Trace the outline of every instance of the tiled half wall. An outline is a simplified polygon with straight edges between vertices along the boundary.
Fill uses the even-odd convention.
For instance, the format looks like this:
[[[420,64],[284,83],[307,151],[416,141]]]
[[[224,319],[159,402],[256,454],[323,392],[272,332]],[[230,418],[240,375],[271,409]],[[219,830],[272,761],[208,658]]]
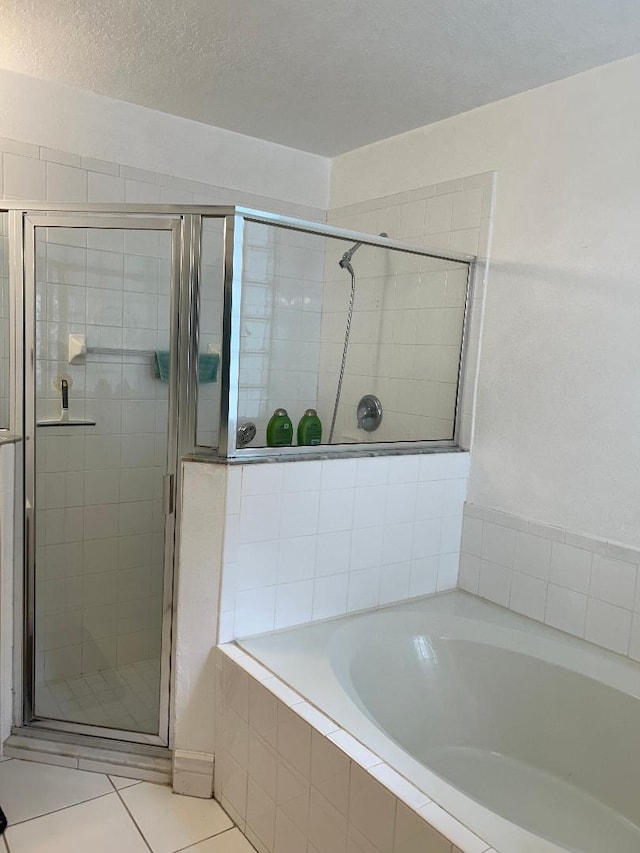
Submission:
[[[620,654],[640,661],[640,588],[638,584],[640,551],[558,527],[466,503],[461,551],[459,587],[531,618]]]
[[[494,853],[486,844],[375,755],[232,643],[216,649],[216,757],[214,781],[215,796],[259,853],[456,853]]]
[[[385,605],[400,600],[455,588],[457,581],[463,505],[466,493],[469,459],[468,453],[446,452],[440,453],[235,465],[228,470],[219,636],[220,642]]]

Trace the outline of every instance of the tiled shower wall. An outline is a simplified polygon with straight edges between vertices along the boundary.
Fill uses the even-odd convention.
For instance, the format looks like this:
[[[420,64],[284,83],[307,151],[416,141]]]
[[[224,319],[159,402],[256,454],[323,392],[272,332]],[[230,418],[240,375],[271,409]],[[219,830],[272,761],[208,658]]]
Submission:
[[[462,510],[466,492],[469,458],[467,453],[439,453],[431,454],[229,466],[222,573],[219,642],[371,608],[457,586]]]
[[[155,625],[158,590],[151,586],[151,565],[158,565],[160,510],[158,483],[166,388],[155,380],[149,358],[126,361],[95,355],[82,369],[66,363],[66,334],[87,331],[90,346],[126,346],[155,349],[166,328],[158,328],[158,308],[166,316],[165,295],[158,292],[160,271],[166,271],[166,254],[153,247],[134,246],[129,234],[127,246],[108,245],[108,234],[92,235],[89,242],[78,245],[77,234],[50,231],[46,270],[52,296],[38,308],[48,312],[49,335],[39,353],[39,391],[51,400],[39,414],[58,415],[59,403],[51,382],[62,371],[75,381],[70,393],[72,413],[94,416],[99,425],[84,436],[50,435],[38,462],[47,480],[39,478],[40,508],[47,520],[39,524],[41,571],[45,590],[39,597],[38,677],[72,677],[126,661],[138,660],[156,652]],[[0,189],[6,198],[59,202],[243,204],[311,219],[323,219],[323,212],[264,198],[0,138]],[[218,237],[213,227],[203,277],[202,351],[219,347],[217,307],[220,283],[220,258],[212,247]],[[216,442],[217,385],[202,386],[199,425],[206,441]],[[126,327],[125,316],[133,318]]]
[[[295,427],[306,408],[317,407],[317,396],[324,266],[324,241],[314,235],[248,221],[245,227],[245,246],[243,272],[243,292],[241,322],[241,349],[238,423],[249,420],[256,424],[257,434],[253,444],[260,447],[266,444],[266,426],[275,408],[286,408]]]
[[[47,241],[37,240],[36,358],[37,418],[57,418],[60,413],[60,397],[55,378],[66,374],[70,380],[70,417],[87,417],[97,422],[92,428],[39,429],[36,455],[37,511],[37,649],[46,681],[70,678],[159,657],[162,609],[163,532],[162,477],[167,467],[168,385],[156,378],[153,352],[169,349],[170,233],[49,229]],[[87,346],[111,349],[110,354],[89,354],[79,363],[68,362],[68,334],[86,334]],[[122,348],[148,352],[142,356],[122,355]]]
[[[467,267],[439,261],[418,262],[415,257],[362,247],[352,259],[357,281],[352,337],[342,403],[337,422],[337,435],[348,440],[373,441],[450,438],[457,385],[458,357]],[[337,226],[374,234],[385,232],[392,238],[429,247],[478,255],[480,259],[470,310],[465,394],[462,403],[462,444],[470,447],[475,377],[479,350],[479,336],[494,179],[493,172],[417,189],[329,211],[328,222]],[[328,246],[324,314],[320,360],[319,405],[325,417],[333,408],[349,292],[349,275],[338,268],[339,248]],[[356,403],[364,393],[377,393],[386,412],[379,430],[365,434],[355,426]],[[379,314],[383,307],[384,322],[372,324],[371,319]]]

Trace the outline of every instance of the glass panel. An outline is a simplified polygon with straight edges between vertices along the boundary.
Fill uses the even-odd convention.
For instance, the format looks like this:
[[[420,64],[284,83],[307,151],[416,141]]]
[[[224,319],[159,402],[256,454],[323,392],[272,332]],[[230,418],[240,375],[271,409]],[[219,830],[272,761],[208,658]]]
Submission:
[[[199,335],[198,378],[196,445],[218,448],[220,413],[221,366],[220,361],[222,345],[224,267],[224,220],[220,218],[202,218],[201,258],[198,319]]]
[[[322,426],[322,443],[342,444],[367,442],[444,441],[453,440],[469,264],[365,245],[357,247],[341,266],[340,261],[353,246],[349,241],[289,230],[266,224],[245,222],[240,348],[240,375],[238,423],[254,422],[258,433],[250,446],[266,446],[268,422],[276,409],[285,408],[292,422],[295,445],[298,422],[308,408],[317,410]],[[376,419],[374,402],[369,405],[370,417],[358,418],[359,402],[367,395],[377,398],[383,417]],[[349,337],[342,371],[348,325]],[[330,435],[335,410],[335,429]],[[349,324],[352,292],[353,308]]]
[[[0,429],[7,429],[9,425],[9,389],[10,353],[9,322],[9,262],[8,239],[8,215],[0,212]]]
[[[36,229],[36,573],[36,666],[35,715],[41,717],[154,734],[159,732],[160,671],[163,601],[164,527],[161,480],[168,468],[168,366],[170,314],[171,232],[48,227]],[[88,425],[47,426],[45,421],[61,419],[63,382],[68,384],[68,420],[88,420]],[[70,339],[87,342],[87,354],[70,360]]]

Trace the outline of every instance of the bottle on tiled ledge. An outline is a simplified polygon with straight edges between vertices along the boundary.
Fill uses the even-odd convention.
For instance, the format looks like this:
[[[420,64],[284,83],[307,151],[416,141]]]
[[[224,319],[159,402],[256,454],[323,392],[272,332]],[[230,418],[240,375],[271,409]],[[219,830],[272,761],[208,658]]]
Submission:
[[[268,423],[266,433],[268,447],[283,447],[292,445],[293,433],[293,426],[286,410],[278,407],[274,412]]]
[[[315,409],[311,408],[305,411],[298,424],[297,431],[297,444],[300,446],[316,446],[321,443],[322,431],[322,425]]]

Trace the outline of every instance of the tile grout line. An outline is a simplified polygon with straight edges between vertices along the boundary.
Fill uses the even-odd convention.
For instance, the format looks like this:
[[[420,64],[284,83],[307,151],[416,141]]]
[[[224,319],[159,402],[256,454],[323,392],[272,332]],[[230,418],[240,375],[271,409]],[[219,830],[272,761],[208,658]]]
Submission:
[[[113,792],[109,791],[104,793],[76,802],[70,804],[29,818],[9,824],[7,828],[17,827],[29,822],[69,809],[102,798],[106,796],[110,796]],[[78,769],[76,768],[64,768],[67,769]]]
[[[173,853],[183,853],[194,848],[198,845],[204,842],[224,835],[236,829],[248,842],[248,840],[234,822],[233,825],[227,829],[206,837],[190,844],[185,847],[176,849]]]
[[[150,852],[150,853],[154,853],[154,852],[149,842],[148,842],[141,829],[120,793],[118,789],[115,789],[115,784],[114,786],[115,792],[124,808],[140,835],[144,843]],[[110,779],[111,784],[113,785],[113,783]]]

